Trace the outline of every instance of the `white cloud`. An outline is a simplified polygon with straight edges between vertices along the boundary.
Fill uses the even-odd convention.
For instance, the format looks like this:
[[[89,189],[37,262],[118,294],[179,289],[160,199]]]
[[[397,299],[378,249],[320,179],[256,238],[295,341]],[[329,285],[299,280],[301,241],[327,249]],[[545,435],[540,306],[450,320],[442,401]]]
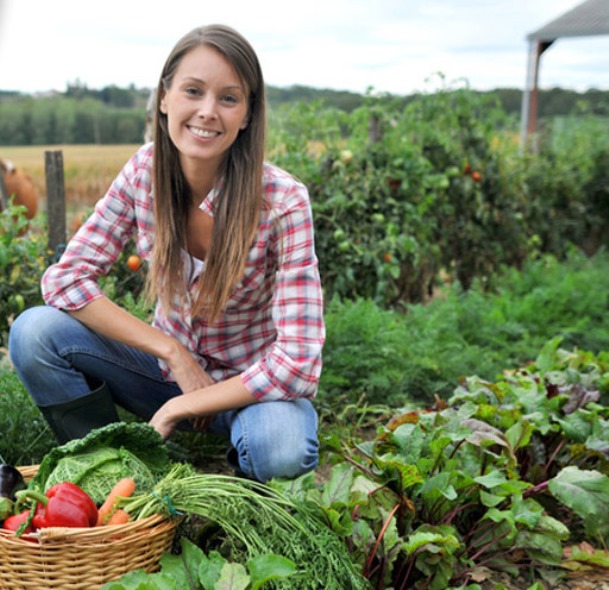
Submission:
[[[110,0],[93,4],[79,0],[0,0],[0,88],[27,91],[65,89],[66,83],[80,80],[93,88],[112,84],[151,87],[155,84],[164,59],[177,39],[196,25],[220,21],[241,30],[258,51],[268,84],[283,86],[295,84],[362,91],[371,86],[378,90],[404,94],[424,88],[427,77],[442,71],[448,80],[465,78],[473,88],[488,89],[501,86],[524,87],[528,48],[524,37],[578,4],[578,0],[378,0],[310,0],[295,6],[282,0],[233,0],[229,2],[203,3],[198,0],[173,0],[158,7],[147,0]],[[583,89],[590,87],[609,88],[609,69],[604,56],[609,55],[609,38],[561,39],[542,56],[541,86],[559,86]]]

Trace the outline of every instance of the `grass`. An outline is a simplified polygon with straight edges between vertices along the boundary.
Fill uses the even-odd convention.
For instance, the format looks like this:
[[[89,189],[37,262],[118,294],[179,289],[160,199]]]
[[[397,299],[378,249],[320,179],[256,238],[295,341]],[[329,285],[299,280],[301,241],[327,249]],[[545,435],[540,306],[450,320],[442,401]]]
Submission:
[[[54,437],[39,411],[21,383],[17,375],[11,368],[6,358],[0,362],[0,412],[1,420],[0,459],[2,463],[19,466],[25,465],[38,464],[43,456],[56,444]]]

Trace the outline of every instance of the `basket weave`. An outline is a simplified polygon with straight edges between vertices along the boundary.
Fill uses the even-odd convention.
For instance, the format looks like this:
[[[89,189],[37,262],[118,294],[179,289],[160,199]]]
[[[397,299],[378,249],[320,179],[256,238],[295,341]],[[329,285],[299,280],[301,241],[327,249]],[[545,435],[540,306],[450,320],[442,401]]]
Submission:
[[[85,528],[71,528],[57,527],[42,529],[35,535],[24,535],[20,538],[15,537],[14,533],[0,529],[0,589],[5,590],[45,590],[49,589],[76,590],[94,590],[132,570],[141,569],[151,572],[158,570],[161,555],[171,547],[177,526],[175,522],[160,515],[154,516],[120,525]],[[19,468],[26,479],[33,477],[38,466]]]

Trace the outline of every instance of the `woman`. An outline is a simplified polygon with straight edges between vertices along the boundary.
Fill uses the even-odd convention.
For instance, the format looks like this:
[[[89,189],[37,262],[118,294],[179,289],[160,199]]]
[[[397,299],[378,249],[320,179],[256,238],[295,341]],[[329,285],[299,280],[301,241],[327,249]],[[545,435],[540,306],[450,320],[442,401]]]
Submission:
[[[128,162],[59,260],[43,275],[42,288],[46,306],[29,309],[17,318],[11,329],[9,348],[14,367],[61,443],[117,419],[115,403],[145,419],[166,439],[178,425],[227,434],[230,440],[228,461],[244,475],[264,482],[273,477],[293,477],[315,468],[318,459],[317,416],[310,400],[316,395],[325,335],[321,291],[307,188],[288,174],[264,161],[265,123],[264,82],[256,54],[245,38],[226,26],[214,25],[195,29],[180,40],[167,59],[158,84],[154,143],[144,145]],[[109,271],[125,244],[134,236],[140,256],[149,261],[147,294],[157,302],[152,326],[137,319],[105,297],[96,280]]]

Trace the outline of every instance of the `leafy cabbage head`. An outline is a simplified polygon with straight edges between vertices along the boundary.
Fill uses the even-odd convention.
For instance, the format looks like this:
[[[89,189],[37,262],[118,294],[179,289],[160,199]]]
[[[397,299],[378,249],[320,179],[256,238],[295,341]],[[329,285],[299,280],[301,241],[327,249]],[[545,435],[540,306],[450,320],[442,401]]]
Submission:
[[[45,491],[53,485],[60,482],[69,481],[81,487],[99,504],[106,498],[115,483],[123,477],[131,477],[136,481],[137,490],[143,492],[151,489],[156,482],[168,472],[170,465],[167,449],[159,433],[150,424],[117,422],[91,431],[85,438],[73,440],[50,451],[42,461],[31,485]]]
[[[115,483],[124,477],[132,477],[135,481],[137,490],[151,490],[156,481],[149,467],[139,458],[135,454],[124,448],[102,447],[90,452],[67,456],[59,460],[56,466],[45,483],[45,490],[58,483],[69,481],[79,486],[85,491],[99,504],[103,501]]]

